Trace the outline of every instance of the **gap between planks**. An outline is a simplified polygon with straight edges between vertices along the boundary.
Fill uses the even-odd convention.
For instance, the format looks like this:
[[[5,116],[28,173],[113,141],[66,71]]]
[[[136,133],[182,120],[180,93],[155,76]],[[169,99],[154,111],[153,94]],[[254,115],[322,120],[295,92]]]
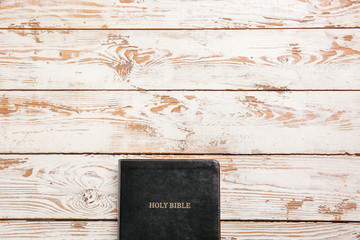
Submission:
[[[304,240],[313,239],[358,239],[360,236],[360,232],[358,231],[359,223],[353,223],[344,224],[338,223],[280,223],[258,222],[221,222],[221,239],[225,240],[256,239],[306,239]],[[110,222],[90,221],[76,221],[56,222],[52,221],[46,222],[36,222],[18,221],[0,222],[1,226],[0,231],[1,236],[7,239],[22,239],[26,238],[43,239],[94,239],[105,239],[112,240],[116,239],[118,223],[114,221]]]
[[[154,155],[159,156],[169,156],[173,155],[180,156],[189,156],[193,155],[200,156],[254,156],[360,156],[360,153],[353,153],[355,154],[347,153],[259,153],[247,154],[225,153],[186,153],[170,152],[166,153],[160,152],[112,152],[108,153],[98,152],[41,152],[37,153],[29,152],[0,152],[0,155],[96,155],[105,156],[128,155],[137,155],[142,156],[140,155],[150,156]]]
[[[97,91],[102,92],[100,91],[109,92],[225,92],[223,91],[232,92],[277,92],[281,93],[286,92],[305,92],[303,91],[312,92],[345,92],[360,91],[360,89],[292,89],[290,90],[273,88],[275,89],[143,89],[139,88],[137,89],[0,89],[0,91],[29,92],[35,91],[52,92],[62,92],[66,91],[71,92],[92,92]]]
[[[360,29],[360,27],[306,27],[302,28],[298,27],[288,28],[284,27],[286,28],[0,28],[0,30],[55,30],[53,31],[62,30],[67,30],[71,31],[76,30],[87,30],[92,31],[96,30],[105,31],[120,31],[124,30],[145,31],[177,31],[181,30],[186,31],[212,30],[216,31],[217,30],[236,30],[240,31],[245,30],[308,30],[339,29]]]
[[[339,223],[343,224],[350,223],[360,223],[360,221],[354,220],[338,221],[340,220],[287,220],[277,219],[279,220],[273,219],[275,220],[265,219],[225,219],[219,221],[224,223],[239,222],[244,222],[271,223]],[[102,218],[97,219],[75,218],[0,218],[0,222],[22,221],[33,222],[48,222],[46,221],[55,222],[69,222],[69,221],[73,222],[77,221],[96,222],[118,222],[118,219],[100,219]]]

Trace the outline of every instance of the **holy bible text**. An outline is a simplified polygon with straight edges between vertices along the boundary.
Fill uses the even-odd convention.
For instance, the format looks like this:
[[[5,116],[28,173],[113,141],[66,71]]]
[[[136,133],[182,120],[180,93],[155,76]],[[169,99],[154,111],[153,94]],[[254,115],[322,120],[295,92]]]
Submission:
[[[167,208],[184,209],[190,209],[191,207],[191,203],[189,202],[186,203],[182,202],[149,202],[149,208]]]

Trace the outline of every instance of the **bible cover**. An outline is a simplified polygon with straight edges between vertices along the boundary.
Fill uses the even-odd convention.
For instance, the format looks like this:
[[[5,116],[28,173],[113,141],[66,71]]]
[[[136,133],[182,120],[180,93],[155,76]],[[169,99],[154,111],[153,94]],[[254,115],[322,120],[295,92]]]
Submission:
[[[219,185],[219,163],[215,160],[119,160],[119,191],[118,222],[119,226],[118,235],[118,240],[219,240],[220,236],[219,203],[220,205]]]

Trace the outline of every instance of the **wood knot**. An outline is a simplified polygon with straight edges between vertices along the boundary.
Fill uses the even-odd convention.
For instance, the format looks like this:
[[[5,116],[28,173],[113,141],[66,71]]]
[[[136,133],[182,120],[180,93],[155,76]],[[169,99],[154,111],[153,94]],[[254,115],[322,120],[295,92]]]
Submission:
[[[97,191],[93,189],[86,189],[86,191],[85,189],[81,195],[83,202],[85,202],[87,204],[92,204],[97,201],[98,197],[99,197]]]
[[[184,151],[187,150],[188,146],[187,148],[187,144],[185,140],[180,140],[178,144],[178,148],[180,151]]]
[[[87,224],[87,222],[83,222],[77,221],[78,222],[73,222],[71,226],[74,228],[79,229],[85,229]]]

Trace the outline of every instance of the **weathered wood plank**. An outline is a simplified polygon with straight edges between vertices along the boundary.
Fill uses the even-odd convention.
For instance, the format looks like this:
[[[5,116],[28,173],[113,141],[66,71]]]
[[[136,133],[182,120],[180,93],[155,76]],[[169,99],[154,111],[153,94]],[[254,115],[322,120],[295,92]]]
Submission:
[[[348,240],[355,240],[360,238],[360,223],[308,223],[304,222],[290,223],[268,222],[221,222],[221,240],[257,240],[261,239],[282,240],[290,239],[305,240],[323,240],[327,239]],[[0,239],[16,240],[17,239],[22,240],[27,238],[36,239],[58,240],[79,239],[93,240],[97,239],[108,240],[116,240],[117,234],[117,223],[112,221],[63,221],[59,222],[51,221],[33,221],[29,222],[23,221],[0,221]]]
[[[164,0],[160,1],[156,0],[112,0],[108,1],[94,0],[37,1],[29,0],[19,1],[11,0],[3,0],[0,4],[1,15],[0,20],[0,27],[5,28],[124,28],[139,28],[143,29],[152,28],[282,28],[339,27],[359,27],[360,2],[355,0],[333,0],[329,1],[315,0],[284,0],[270,1],[254,0],[250,1],[242,0],[235,0],[219,1],[215,0],[179,1]]]
[[[345,156],[227,156],[219,155],[211,156],[205,155],[163,156],[149,155],[145,156],[117,155],[0,155],[0,218],[22,219],[27,218],[62,219],[117,219],[117,160],[121,158],[151,158],[155,159],[168,158],[181,158],[217,159],[221,167],[221,220],[315,220],[360,221],[360,176],[358,172],[360,165],[359,157]]]
[[[2,91],[0,97],[0,152],[7,153],[62,153],[66,152],[77,153],[224,153],[246,154],[258,153],[360,153],[360,91],[342,92],[236,92],[218,91],[214,92],[204,91],[154,91],[150,92],[128,91]]]
[[[356,240],[360,239],[360,223],[310,223],[298,222],[294,223],[264,222],[222,222],[222,235],[221,240],[228,240],[281,240],[293,239],[302,240],[328,240],[332,239],[341,240]]]
[[[282,30],[214,31],[64,31],[4,30],[0,31],[0,89],[218,89],[278,89],[282,90],[297,89],[360,89],[360,29],[313,29],[311,30]]]
[[[117,240],[117,223],[114,221],[47,221],[22,221],[0,221],[0,239],[8,240],[23,239],[35,239],[58,240],[86,240]]]

